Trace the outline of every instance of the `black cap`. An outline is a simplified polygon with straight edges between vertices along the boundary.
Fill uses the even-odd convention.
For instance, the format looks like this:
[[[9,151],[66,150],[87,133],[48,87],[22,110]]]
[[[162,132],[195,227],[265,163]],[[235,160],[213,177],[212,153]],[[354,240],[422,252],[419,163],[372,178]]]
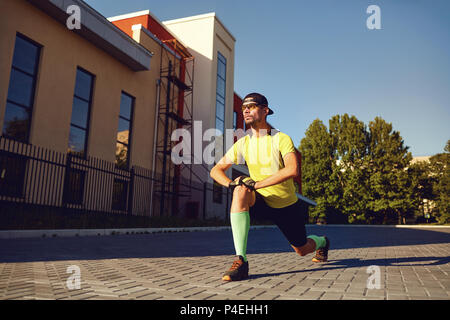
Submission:
[[[269,112],[268,115],[270,115],[274,113],[273,110],[270,109],[268,105],[268,101],[267,101],[266,97],[261,94],[257,93],[251,93],[247,95],[246,95],[244,99],[243,100],[242,106],[245,106],[251,104],[263,105],[268,107],[269,108]]]

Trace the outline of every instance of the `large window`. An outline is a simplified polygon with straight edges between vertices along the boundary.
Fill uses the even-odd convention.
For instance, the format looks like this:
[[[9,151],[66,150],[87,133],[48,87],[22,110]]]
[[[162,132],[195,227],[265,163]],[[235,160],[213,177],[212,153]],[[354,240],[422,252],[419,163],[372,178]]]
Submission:
[[[3,135],[12,139],[28,143],[30,130],[32,111],[34,102],[36,82],[41,46],[21,35],[17,33],[10,78],[3,129]]]
[[[219,51],[218,54],[217,77],[216,103],[216,128],[220,130],[224,135],[225,127],[225,116],[226,94],[226,63],[227,65],[226,59]]]
[[[220,130],[224,139],[225,136],[225,116],[226,94],[226,68],[227,62],[225,57],[218,51],[217,77],[216,100],[216,119],[215,123],[216,129]],[[213,186],[213,201],[216,203],[222,203],[222,186],[214,181]],[[223,149],[225,154],[225,141],[223,140]]]
[[[129,167],[129,158],[130,152],[129,148],[131,140],[132,120],[133,115],[134,103],[135,98],[123,92],[122,91],[121,99],[119,119],[117,136],[116,149],[116,158],[115,162],[117,167],[125,169]]]
[[[89,118],[92,99],[92,95],[94,80],[94,76],[88,72],[80,68],[77,69],[75,88],[70,128],[69,144],[68,148],[71,153],[82,157],[86,157],[86,151],[89,128]]]

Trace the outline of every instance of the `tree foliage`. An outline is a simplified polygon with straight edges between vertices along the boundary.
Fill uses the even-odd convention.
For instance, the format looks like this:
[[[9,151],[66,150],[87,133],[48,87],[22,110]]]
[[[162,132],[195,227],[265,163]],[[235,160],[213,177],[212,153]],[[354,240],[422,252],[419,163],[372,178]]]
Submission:
[[[339,211],[351,222],[355,222],[361,220],[366,220],[364,207],[366,209],[368,200],[367,195],[366,173],[365,169],[367,165],[365,161],[367,154],[367,145],[369,137],[365,125],[354,116],[349,116],[346,114],[342,116],[337,115],[330,119],[329,124],[330,130],[329,134],[333,142],[333,159],[332,163],[333,173],[337,178],[339,185],[337,190],[340,190],[338,207]]]
[[[300,149],[302,156],[302,188],[304,193],[308,195],[317,202],[317,206],[311,209],[311,215],[316,218],[323,218],[330,214],[330,210],[337,199],[332,199],[333,187],[330,178],[332,175],[332,144],[326,126],[317,118],[309,127],[306,132],[306,137],[302,142]]]
[[[438,154],[431,157],[428,169],[428,174],[431,178],[432,199],[435,201],[434,213],[439,223],[450,223],[450,140],[448,140],[445,149],[445,153]]]
[[[316,201],[318,205],[310,211],[312,218],[324,218],[329,223],[405,223],[407,219],[413,219],[425,199],[435,200],[438,212],[448,212],[449,196],[449,172],[448,157],[450,153],[450,140],[446,145],[447,154],[433,156],[429,165],[421,163],[411,165],[412,157],[399,132],[394,130],[392,125],[378,116],[367,125],[355,117],[345,114],[333,116],[329,121],[329,130],[318,118],[309,126],[299,148],[302,154],[302,177],[304,194]],[[448,215],[442,215],[440,222],[448,221]]]
[[[391,216],[397,216],[399,224],[406,216],[411,215],[413,207],[412,195],[408,193],[412,182],[407,170],[412,157],[404,143],[399,132],[392,130],[392,124],[386,122],[382,119],[378,117],[369,123],[369,130],[368,161],[369,163],[368,170],[370,190],[370,197],[369,208],[376,214],[378,218],[382,217],[385,223]]]

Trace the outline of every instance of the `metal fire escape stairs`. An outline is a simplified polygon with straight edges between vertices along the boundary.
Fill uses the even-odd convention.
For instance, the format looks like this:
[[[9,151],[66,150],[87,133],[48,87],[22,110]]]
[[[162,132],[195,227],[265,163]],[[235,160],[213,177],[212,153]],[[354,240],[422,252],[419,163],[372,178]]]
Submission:
[[[159,216],[175,215],[180,212],[179,203],[182,197],[191,197],[191,186],[194,175],[199,182],[203,180],[192,170],[193,158],[193,111],[194,57],[175,39],[163,41],[161,47],[160,80],[158,87],[158,97],[159,102],[157,114],[158,120],[156,144],[156,161],[155,172],[156,176],[154,194],[159,197],[159,211]],[[171,136],[174,130],[181,128],[187,130],[191,138],[190,160],[179,165],[175,165],[171,160],[172,148],[181,141],[171,141]]]

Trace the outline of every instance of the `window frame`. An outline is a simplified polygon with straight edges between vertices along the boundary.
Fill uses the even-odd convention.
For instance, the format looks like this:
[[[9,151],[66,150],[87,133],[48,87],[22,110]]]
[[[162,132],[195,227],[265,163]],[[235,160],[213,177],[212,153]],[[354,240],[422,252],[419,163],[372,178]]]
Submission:
[[[227,60],[224,55],[222,55],[220,51],[217,51],[217,61],[216,84],[216,90],[215,101],[216,99],[215,108],[215,128],[219,130],[218,125],[219,123],[224,128],[221,127],[223,139],[223,155],[226,151],[225,148],[226,144],[225,141],[226,119],[226,109],[227,77]],[[223,114],[218,117],[218,108],[219,110],[218,104],[223,105]],[[219,91],[219,81],[223,81],[224,85],[223,86],[223,93]],[[221,69],[219,64],[223,64],[224,75],[221,75],[219,71]]]
[[[215,118],[215,124],[217,129],[217,120],[219,120],[224,123],[223,124],[225,130],[226,105],[226,95],[227,87],[226,83],[227,79],[227,61],[225,57],[219,52],[221,51],[217,51],[217,64],[216,87],[216,91]],[[223,115],[218,116],[218,103],[222,104],[224,108],[223,109]],[[219,92],[219,80],[222,80],[224,83],[224,92]],[[222,76],[219,72],[219,64],[223,63],[225,74]],[[223,101],[223,102],[219,99],[220,97]],[[224,132],[221,133],[224,134]]]
[[[121,99],[123,94],[124,95],[130,98],[131,98],[130,116],[130,120],[122,116],[119,108],[119,117],[118,121],[120,122],[120,119],[127,121],[129,121],[129,130],[128,143],[126,144],[116,139],[116,147],[118,143],[119,144],[124,145],[127,149],[126,165],[123,167],[118,166],[116,160],[115,161],[115,166],[120,169],[130,169],[131,148],[130,148],[132,140],[134,116],[135,106],[136,102],[136,98],[128,93],[122,90],[121,93]],[[119,125],[118,127],[117,134],[119,131]],[[120,103],[120,109],[122,105]],[[117,156],[117,153],[114,155]]]
[[[83,159],[87,159],[88,149],[88,140],[90,131],[91,123],[91,117],[93,101],[94,90],[96,78],[94,74],[79,66],[77,66],[76,70],[75,79],[75,83],[73,97],[88,103],[87,121],[86,128],[83,128],[78,125],[72,123],[72,119],[74,103],[72,99],[72,110],[70,122],[70,127],[69,136],[71,131],[72,127],[82,130],[86,132],[84,139],[84,149],[82,155],[78,152],[73,151],[69,150],[68,152],[77,157]],[[77,87],[76,77],[79,71],[83,72],[90,76],[92,80],[91,83],[90,88],[89,101],[86,101],[86,99],[77,95],[76,94],[76,85]]]
[[[17,141],[24,143],[29,144],[30,137],[31,133],[31,126],[33,117],[33,113],[35,105],[36,93],[37,85],[39,74],[39,69],[42,53],[43,46],[39,43],[17,31],[15,39],[14,48],[11,64],[9,79],[8,90],[6,98],[6,102],[5,111],[3,122],[2,131],[1,135],[9,139]],[[26,136],[25,141],[20,140],[15,137],[8,135],[4,133],[7,108],[8,103],[20,108],[24,109],[28,115],[28,119]],[[32,90],[29,103],[31,105],[27,106],[9,99],[9,89],[11,84],[11,80],[12,70],[15,70],[27,76],[32,78]],[[35,60],[34,69],[32,74],[14,65],[14,57],[16,52],[16,48],[17,38],[20,38],[25,41],[28,42],[37,48],[37,53],[34,58]]]

